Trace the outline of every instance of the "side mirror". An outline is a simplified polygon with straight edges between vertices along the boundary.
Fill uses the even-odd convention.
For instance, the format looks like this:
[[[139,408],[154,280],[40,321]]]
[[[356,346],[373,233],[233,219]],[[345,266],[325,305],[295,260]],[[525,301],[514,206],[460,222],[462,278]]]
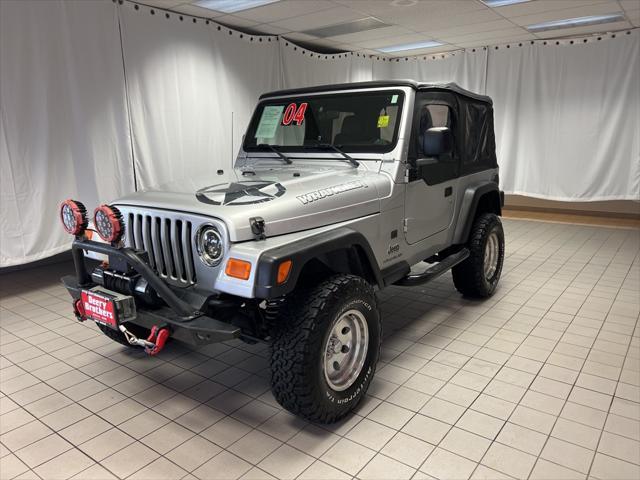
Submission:
[[[446,127],[435,127],[427,130],[424,134],[422,140],[422,146],[423,152],[426,157],[438,157],[441,155],[452,152],[453,146],[453,138],[450,129]]]

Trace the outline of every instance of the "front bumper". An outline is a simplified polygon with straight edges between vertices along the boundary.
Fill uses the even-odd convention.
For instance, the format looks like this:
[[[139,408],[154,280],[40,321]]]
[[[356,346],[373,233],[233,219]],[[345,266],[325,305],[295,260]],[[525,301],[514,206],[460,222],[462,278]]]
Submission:
[[[223,321],[204,314],[182,299],[150,268],[145,259],[146,253],[127,248],[117,248],[110,245],[79,238],[73,242],[72,251],[76,275],[63,277],[62,282],[74,300],[80,299],[82,290],[91,288],[97,285],[88,271],[85,262],[84,251],[89,251],[109,256],[109,266],[116,266],[119,271],[133,270],[142,277],[155,292],[164,305],[157,308],[150,308],[136,300],[136,318],[126,321],[149,329],[155,326],[161,326],[169,329],[173,338],[192,345],[202,345],[234,339],[241,336],[241,329],[228,321]]]

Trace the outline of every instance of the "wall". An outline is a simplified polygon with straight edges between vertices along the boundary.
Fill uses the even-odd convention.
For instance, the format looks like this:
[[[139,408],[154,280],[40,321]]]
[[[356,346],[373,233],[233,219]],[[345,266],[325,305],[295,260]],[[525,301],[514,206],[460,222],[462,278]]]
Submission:
[[[102,201],[117,197],[133,190],[132,160],[117,9],[111,2],[18,1],[1,0],[0,5],[0,266],[24,263],[53,255],[69,248],[69,237],[62,232],[57,215],[59,203],[67,197],[82,198],[92,209]]]
[[[501,179],[507,192],[552,200],[581,202],[590,201],[638,199],[640,189],[640,29],[597,37],[544,41],[489,48],[487,92],[494,100],[496,124],[497,152],[501,167]]]
[[[454,81],[471,90],[492,95],[495,104],[498,151],[503,186],[507,192],[583,202],[599,199],[637,199],[640,188],[640,111],[638,30],[583,43],[531,44],[472,49],[455,53],[388,60],[351,53],[328,55],[313,53],[279,37],[246,35],[201,19],[128,3],[53,0],[1,0],[0,9],[0,266],[15,265],[44,258],[69,248],[69,238],[57,224],[58,203],[69,197],[83,200],[89,209],[136,189],[150,188],[187,176],[203,181],[219,168],[229,169],[259,94],[278,88],[390,78],[406,78],[434,82]]]

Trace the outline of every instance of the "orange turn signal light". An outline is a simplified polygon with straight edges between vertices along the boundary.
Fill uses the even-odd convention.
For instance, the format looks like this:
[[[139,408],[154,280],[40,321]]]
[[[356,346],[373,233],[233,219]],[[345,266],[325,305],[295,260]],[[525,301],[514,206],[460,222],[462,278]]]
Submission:
[[[287,281],[292,267],[292,260],[289,259],[284,261],[279,265],[277,273],[277,284],[280,285]]]
[[[250,276],[251,270],[251,263],[247,261],[242,260],[233,258],[229,258],[226,265],[225,271],[226,275],[243,280],[248,280]]]

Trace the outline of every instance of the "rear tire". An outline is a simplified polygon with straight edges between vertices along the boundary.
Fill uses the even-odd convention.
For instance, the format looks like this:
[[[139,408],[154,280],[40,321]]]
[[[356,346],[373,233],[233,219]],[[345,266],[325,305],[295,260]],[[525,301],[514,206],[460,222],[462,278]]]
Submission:
[[[453,267],[452,272],[454,284],[457,290],[465,296],[480,298],[486,298],[493,294],[499,281],[503,265],[505,248],[503,227],[500,219],[496,214],[483,213],[475,221],[471,231],[467,247],[471,255],[464,261]]]
[[[272,389],[274,396],[284,408],[313,422],[328,424],[335,422],[346,416],[363,398],[373,377],[379,356],[381,337],[381,325],[374,291],[370,284],[360,277],[342,274],[333,276],[308,289],[302,289],[286,299],[274,330],[271,355]]]

